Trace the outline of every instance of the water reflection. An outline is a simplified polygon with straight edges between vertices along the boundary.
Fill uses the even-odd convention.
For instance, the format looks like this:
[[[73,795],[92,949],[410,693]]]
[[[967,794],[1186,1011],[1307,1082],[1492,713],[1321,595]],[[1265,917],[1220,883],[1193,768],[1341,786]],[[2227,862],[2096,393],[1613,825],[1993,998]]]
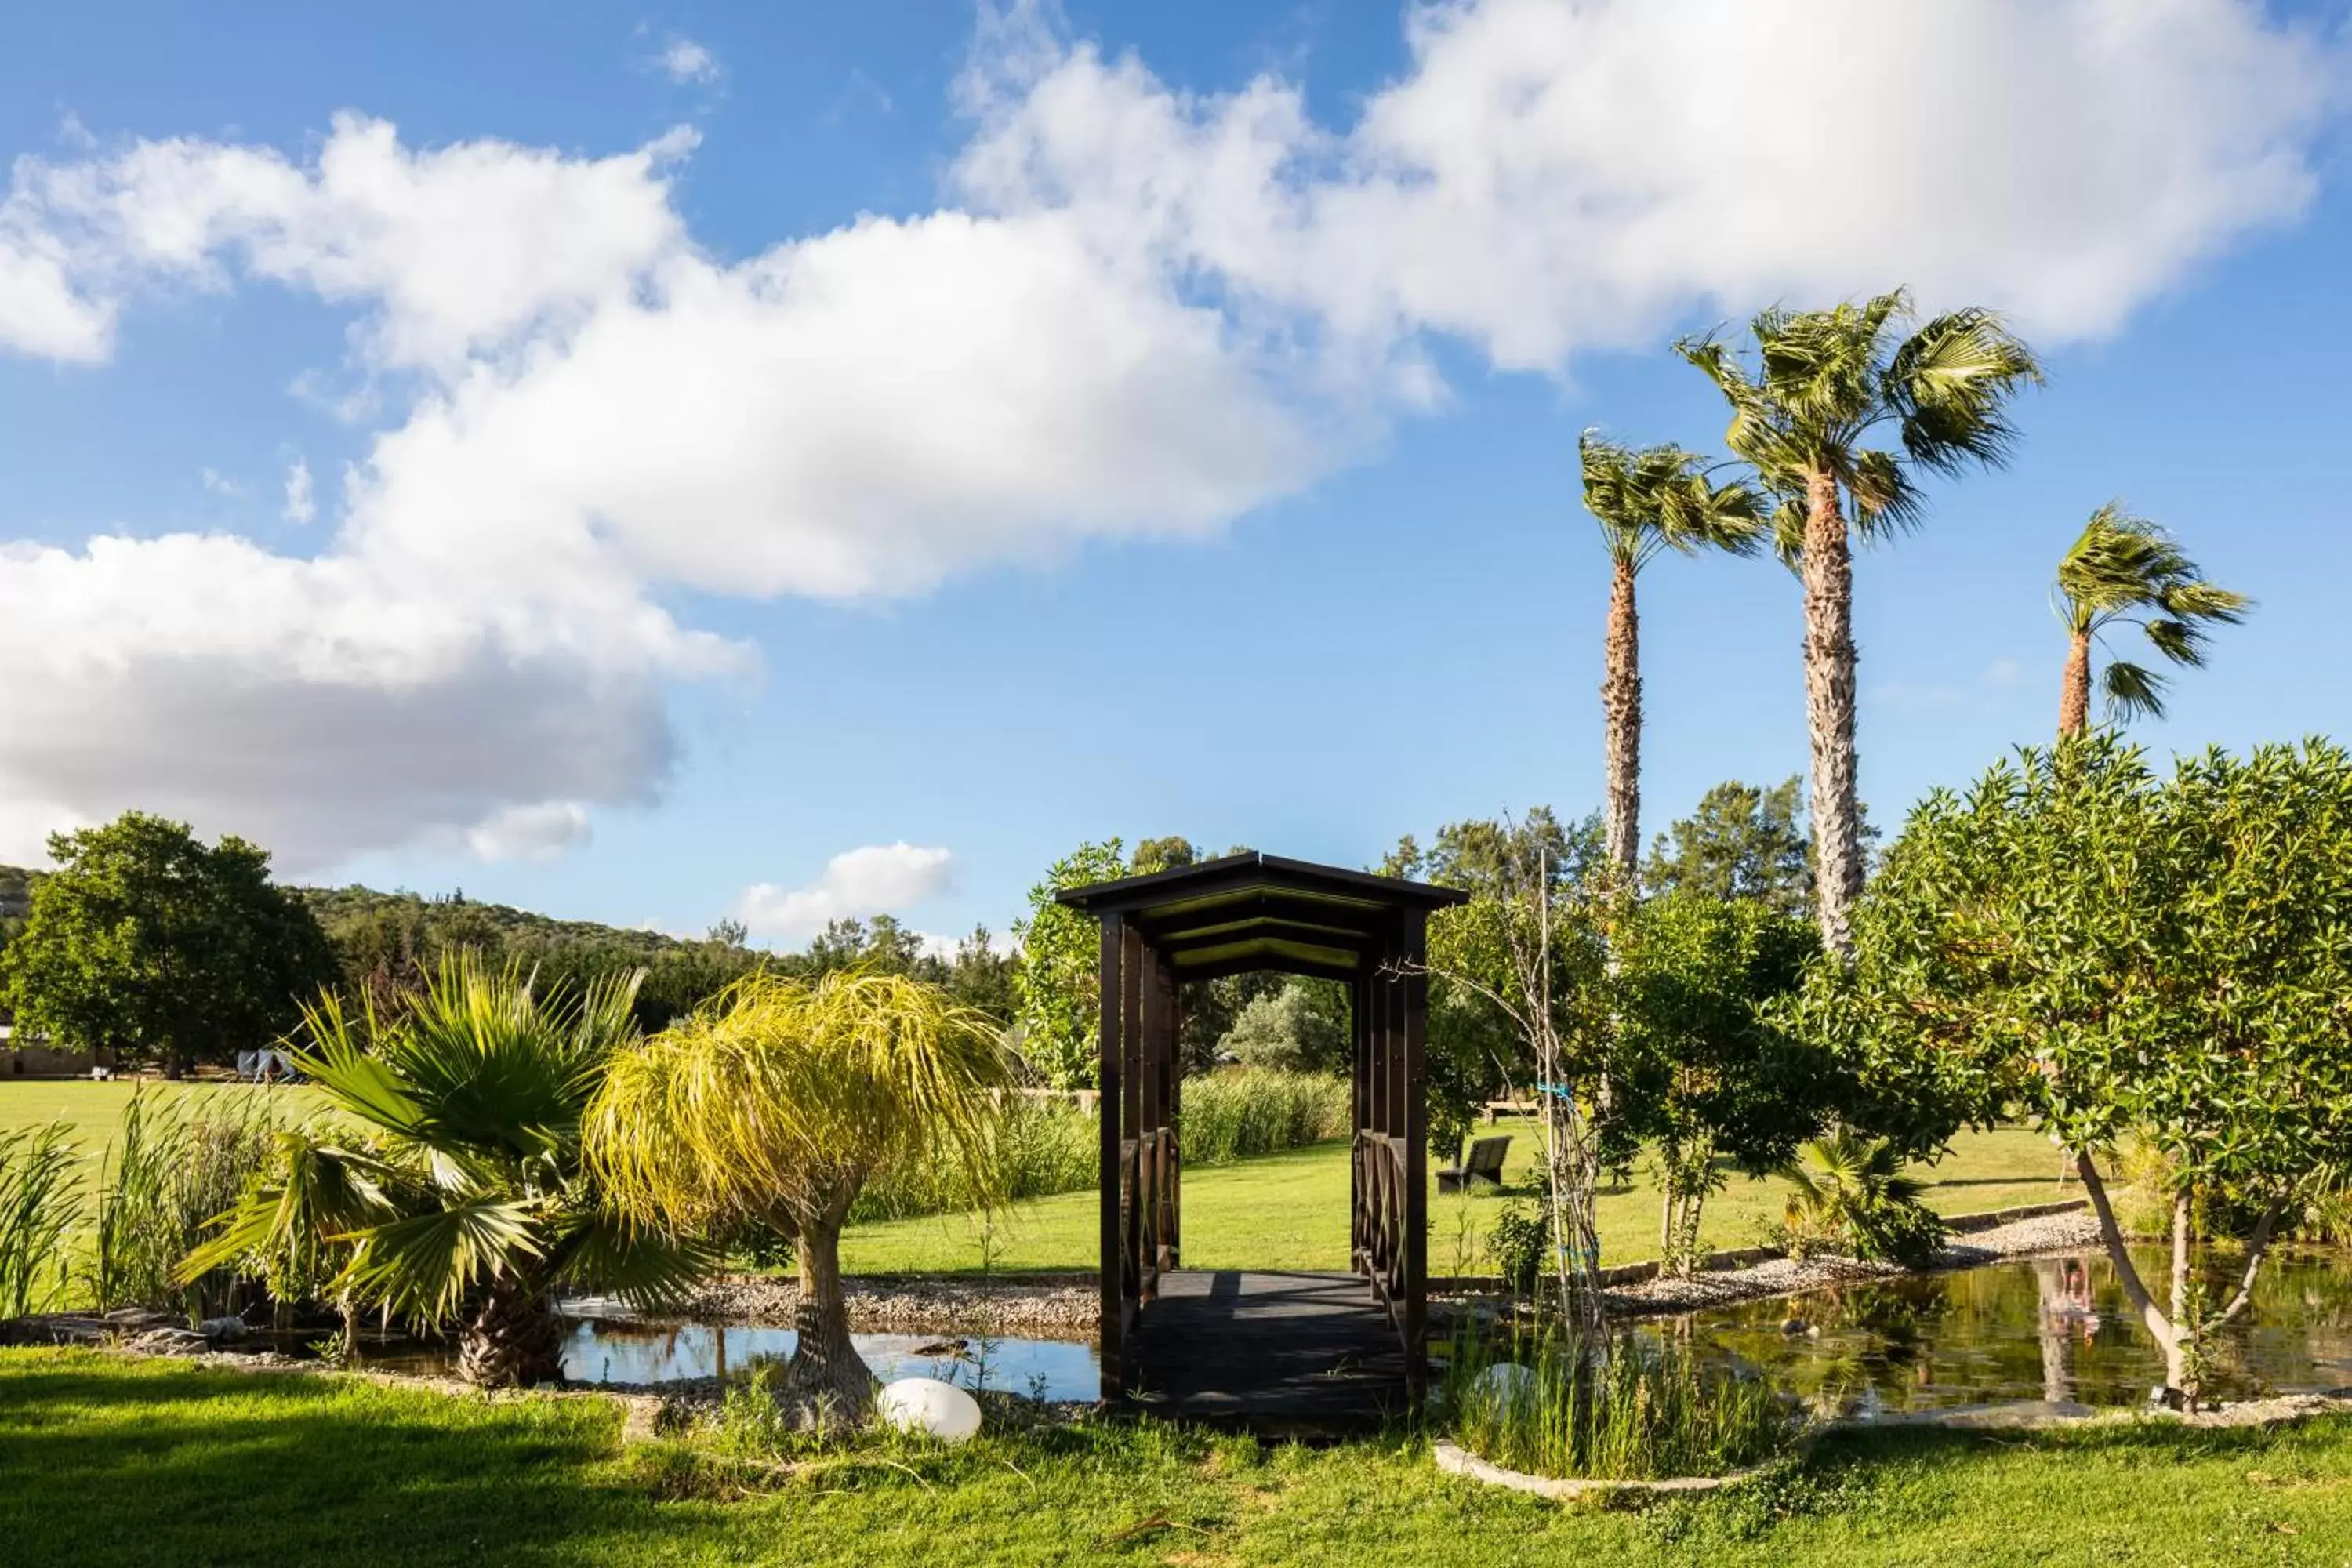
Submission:
[[[2163,1356],[2127,1300],[2105,1253],[2093,1251],[1927,1278],[1844,1285],[1804,1296],[1693,1315],[1677,1330],[1764,1373],[1822,1415],[1861,1415],[2024,1399],[2101,1405],[2137,1404],[2163,1378]],[[2249,1316],[2218,1336],[2207,1387],[2221,1398],[2352,1386],[2352,1263],[2342,1255],[2302,1250],[2267,1261]],[[2226,1300],[2229,1260],[2213,1260],[2207,1299]],[[2160,1277],[2162,1259],[2151,1254],[2139,1261],[2145,1277]]]
[[[709,1377],[746,1377],[760,1364],[782,1365],[797,1344],[793,1329],[756,1326],[647,1322],[635,1320],[583,1319],[571,1322],[562,1352],[565,1379],[586,1384],[648,1384]],[[852,1342],[880,1382],[922,1375],[964,1386],[1057,1400],[1093,1400],[1100,1394],[1099,1360],[1088,1342],[1008,1338],[987,1341],[903,1334],[856,1334]],[[446,1349],[425,1349],[368,1358],[372,1363],[416,1372],[443,1373],[454,1367],[454,1353]]]

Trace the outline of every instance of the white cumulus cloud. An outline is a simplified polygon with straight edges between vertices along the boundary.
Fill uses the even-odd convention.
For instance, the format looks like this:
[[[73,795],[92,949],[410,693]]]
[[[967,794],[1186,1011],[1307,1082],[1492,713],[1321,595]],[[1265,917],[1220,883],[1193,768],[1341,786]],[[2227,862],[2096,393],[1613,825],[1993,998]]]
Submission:
[[[748,887],[737,903],[735,916],[754,934],[803,941],[836,919],[868,919],[877,914],[897,912],[949,890],[954,877],[953,856],[945,847],[915,846],[902,841],[888,845],[862,847],[834,856],[815,881],[790,890],[768,882]]]
[[[1463,342],[1497,368],[1559,373],[1580,352],[1642,344],[1712,316],[1910,282],[1927,304],[1987,303],[2049,339],[2100,335],[2235,240],[2305,209],[2342,56],[2244,0],[1452,0],[1411,11],[1404,68],[1341,121],[1316,117],[1298,86],[1274,75],[1206,96],[1040,27],[1032,8],[988,23],[958,96],[971,130],[938,211],[860,219],[730,257],[698,246],[675,200],[695,133],[593,156],[488,139],[418,147],[381,119],[339,115],[311,153],[185,137],[17,159],[0,203],[0,350],[89,367],[146,312],[194,290],[282,288],[344,313],[375,429],[312,553],[279,553],[237,537],[125,531],[73,547],[0,542],[0,845],[139,804],[261,838],[296,868],[429,838],[499,855],[562,847],[595,805],[656,799],[677,761],[664,689],[752,662],[692,625],[696,594],[871,599],[920,593],[965,572],[1059,557],[1095,541],[1198,538],[1373,449],[1389,423],[1444,403],[1433,339]],[[788,924],[836,906],[824,882],[750,900]],[[316,512],[307,462],[286,475],[285,515]],[[855,850],[893,866],[932,850]]]

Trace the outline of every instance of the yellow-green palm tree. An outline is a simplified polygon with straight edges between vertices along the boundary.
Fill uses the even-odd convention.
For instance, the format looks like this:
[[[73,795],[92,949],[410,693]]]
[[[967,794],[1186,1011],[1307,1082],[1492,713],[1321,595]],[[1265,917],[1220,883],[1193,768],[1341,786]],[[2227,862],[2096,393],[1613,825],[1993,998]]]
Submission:
[[[1607,440],[1589,428],[1580,438],[1584,504],[1598,522],[1612,564],[1612,597],[1605,625],[1603,679],[1606,855],[1622,887],[1631,887],[1636,875],[1639,851],[1640,754],[1643,721],[1636,578],[1643,568],[1664,549],[1691,553],[1706,547],[1745,553],[1755,548],[1767,528],[1755,489],[1738,479],[1717,484],[1706,459],[1670,444],[1635,449]]]
[[[1753,363],[1712,334],[1678,342],[1677,352],[1713,380],[1733,408],[1726,442],[1780,499],[1773,523],[1780,548],[1801,576],[1805,623],[1803,651],[1811,754],[1811,816],[1818,869],[1816,906],[1825,944],[1843,959],[1852,957],[1849,911],[1861,892],[1864,864],[1856,774],[1854,646],[1853,641],[1851,531],[1869,541],[1916,524],[1925,510],[1911,468],[1946,474],[2002,462],[2014,438],[2004,406],[2021,384],[2041,379],[2034,355],[1989,311],[1971,308],[1937,315],[1905,333],[1910,316],[1907,295],[1899,290],[1817,311],[1766,310],[1752,319]]]
[[[2071,638],[2063,680],[2059,734],[2076,735],[2087,727],[2091,695],[2093,646],[2116,626],[2137,626],[2158,653],[2176,666],[2201,667],[2209,626],[2241,622],[2251,600],[2209,582],[2168,531],[2114,500],[2097,509],[2059,564],[2053,603]],[[2129,659],[2110,658],[2100,678],[2111,710],[2121,717],[2162,716],[2165,676]]]
[[[859,1420],[869,1412],[875,1382],[851,1342],[838,1259],[841,1230],[866,1182],[904,1162],[951,1161],[981,1204],[1002,1201],[992,1148],[1010,1067],[992,1022],[933,987],[902,975],[848,970],[809,983],[761,973],[743,978],[694,1016],[617,1056],[587,1120],[591,1161],[623,1205],[648,1224],[683,1230],[719,1229],[748,1219],[766,1223],[794,1240],[800,1274],[796,1347],[779,1394],[802,1413]]]

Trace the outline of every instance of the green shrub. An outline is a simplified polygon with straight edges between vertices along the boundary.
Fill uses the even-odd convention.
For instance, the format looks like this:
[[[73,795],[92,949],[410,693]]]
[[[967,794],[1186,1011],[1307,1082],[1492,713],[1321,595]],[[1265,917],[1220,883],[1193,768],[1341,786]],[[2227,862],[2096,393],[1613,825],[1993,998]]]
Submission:
[[[1801,1258],[1819,1251],[1843,1252],[1863,1260],[1891,1262],[1906,1268],[1921,1268],[1932,1260],[1948,1234],[1943,1221],[1920,1201],[1925,1185],[1905,1173],[1906,1157],[1893,1140],[1874,1138],[1849,1129],[1841,1129],[1801,1146],[1796,1156],[1780,1173],[1791,1184],[1780,1236],[1792,1255]]]
[[[1487,1249],[1508,1289],[1521,1295],[1533,1294],[1545,1269],[1551,1245],[1549,1225],[1540,1207],[1534,1213],[1514,1202],[1496,1211],[1488,1233]]]
[[[1181,1158],[1187,1166],[1217,1165],[1349,1135],[1351,1120],[1351,1087],[1342,1079],[1246,1067],[1188,1079],[1182,1086],[1179,1118]]]
[[[1504,1468],[1548,1477],[1630,1479],[1717,1475],[1759,1464],[1784,1449],[1795,1433],[1791,1406],[1760,1380],[1702,1363],[1688,1347],[1640,1334],[1620,1335],[1599,1355],[1553,1328],[1487,1338],[1467,1324],[1455,1337],[1444,1386],[1444,1419],[1454,1440],[1469,1451]],[[1487,1368],[1507,1361],[1528,1370],[1523,1380],[1485,1380]]]

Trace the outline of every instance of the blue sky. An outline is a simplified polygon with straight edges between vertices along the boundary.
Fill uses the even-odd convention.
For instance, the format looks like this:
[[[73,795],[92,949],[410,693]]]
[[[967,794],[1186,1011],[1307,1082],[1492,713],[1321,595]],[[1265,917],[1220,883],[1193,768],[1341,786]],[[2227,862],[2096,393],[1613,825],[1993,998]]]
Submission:
[[[2011,311],[2048,361],[2011,468],[1937,488],[1925,529],[1860,561],[1864,792],[1881,821],[2053,727],[2063,641],[2046,603],[2052,564],[2092,507],[2120,493],[2261,607],[2137,735],[2162,749],[2352,730],[2352,536],[2339,469],[2351,415],[2342,13],[2223,3],[1920,5],[1899,23],[1853,0],[1563,8],[1498,0],[1403,16],[1383,6],[533,6],[51,8],[10,20],[0,57],[0,149],[18,161],[0,219],[1,851],[21,858],[47,829],[144,804],[272,843],[296,876],[467,892],[570,915],[695,931],[734,911],[785,943],[822,915],[887,904],[930,932],[1007,923],[1043,863],[1081,838],[1162,833],[1361,864],[1405,832],[1540,801],[1581,814],[1600,793],[1599,646],[1607,564],[1575,495],[1576,431],[1718,447],[1721,403],[1664,345],[1727,316],[1889,284]],[[1805,763],[1796,584],[1773,563],[1664,560],[1644,575],[1645,829],[1656,830],[1719,779],[1778,780]],[[1843,72],[1835,124],[1739,110],[1741,72]],[[1773,55],[1797,37],[1826,40],[1810,67]]]

